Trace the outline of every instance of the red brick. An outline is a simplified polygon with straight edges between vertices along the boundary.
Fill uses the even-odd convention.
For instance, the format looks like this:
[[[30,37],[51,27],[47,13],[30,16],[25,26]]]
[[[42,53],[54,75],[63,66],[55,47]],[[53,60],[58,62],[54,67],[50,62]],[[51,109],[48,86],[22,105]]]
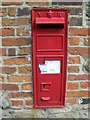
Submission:
[[[25,0],[27,5],[33,6],[34,5],[39,5],[40,6],[45,5],[49,5],[50,4],[50,0],[41,0],[37,1],[37,0],[32,1],[28,0]]]
[[[25,18],[19,18],[15,19],[15,25],[17,26],[26,25],[30,25],[31,19],[26,17],[27,18],[23,17]],[[29,31],[29,30],[28,29],[28,31]]]
[[[53,0],[52,5],[58,5],[59,6],[60,5],[62,7],[62,5],[64,5],[64,8],[72,7],[73,6],[73,9],[75,7],[77,8],[77,7],[81,7],[82,4],[83,4],[82,0],[76,2],[76,1],[65,1],[65,0],[62,1],[58,1],[59,0],[55,1],[55,0]],[[77,6],[77,7],[76,7]]]
[[[76,98],[68,98],[66,101],[66,103],[71,104],[76,104]]]
[[[30,44],[30,39],[28,38],[16,38],[18,39],[12,38],[3,38],[2,41],[2,45],[5,46],[15,46],[28,45]]]
[[[30,24],[30,18],[24,18],[26,17],[22,18],[15,18],[17,19],[13,18],[14,19],[7,18],[3,18],[2,21],[2,26],[15,26],[28,25]]]
[[[15,65],[26,64],[30,64],[30,61],[26,58],[22,57],[24,58],[20,57],[22,58],[10,58],[4,59],[4,64],[7,65]]]
[[[80,38],[70,38],[69,40],[69,44],[72,45],[79,45]]]
[[[15,19],[3,18],[2,21],[2,26],[15,26]]]
[[[20,47],[18,53],[20,55],[27,55],[31,54],[31,48],[29,47]]]
[[[89,88],[90,87],[90,83],[88,82],[81,82],[80,84],[81,88],[86,89],[84,88]]]
[[[69,90],[73,90],[78,89],[78,82],[75,82],[71,83],[73,82],[68,82],[67,85],[67,89]]]
[[[2,67],[0,67],[0,73],[2,73]]]
[[[26,100],[25,102],[26,106],[32,106],[33,104],[32,105],[32,100]]]
[[[12,28],[3,28],[2,31],[2,36],[14,36],[14,29]]]
[[[11,105],[14,106],[19,106],[23,105],[23,101],[21,100],[11,100]]]
[[[2,36],[2,28],[0,28],[0,36]]]
[[[0,9],[0,16],[3,17],[7,16],[7,8],[4,8]]]
[[[23,90],[32,90],[32,84],[23,84],[22,87]]]
[[[15,16],[16,12],[16,9],[14,8],[8,8],[8,15],[11,16]]]
[[[12,0],[14,1],[10,0],[3,0],[2,3],[2,5],[10,5],[8,6],[13,5],[21,5],[23,2],[23,0]]]
[[[73,72],[78,73],[79,71],[79,66],[69,66],[68,68],[68,72],[71,72],[69,73]]]
[[[3,67],[2,69],[2,73],[5,74],[11,74],[16,72],[16,68],[14,67]]]
[[[0,82],[3,82],[3,77],[4,76],[0,75]]]
[[[29,82],[33,79],[32,78],[31,76],[21,76],[11,75],[9,76],[8,77],[8,81],[11,82]]]
[[[30,74],[32,71],[32,67],[30,66],[22,66],[24,67],[20,67],[18,68],[19,72],[19,73],[24,74]]]
[[[76,57],[69,57],[69,64],[80,64],[80,57],[78,56]]]
[[[90,38],[85,38],[84,41],[84,45],[89,46],[90,46]]]
[[[72,91],[74,92],[69,91],[71,92],[67,92],[67,97],[88,97],[89,95],[88,91]]]
[[[8,55],[11,56],[15,56],[16,55],[15,52],[15,48],[9,48],[8,51]]]
[[[89,30],[90,32],[90,28],[70,28],[70,35],[79,36],[85,36],[90,35]]]
[[[2,84],[2,90],[11,91],[18,91],[19,89],[17,84]]]
[[[29,7],[25,7],[21,8],[19,7],[17,10],[17,16],[30,16],[31,15],[31,11]]]
[[[17,36],[30,36],[30,30],[29,29],[24,27],[19,27],[21,28],[16,28],[16,32]]]
[[[2,54],[3,56],[6,55],[6,48],[2,48]]]
[[[6,48],[0,48],[0,54],[1,56],[5,56],[6,54]]]
[[[68,79],[71,80],[88,80],[90,77],[90,75],[84,74],[80,74],[82,75],[68,75]]]
[[[2,82],[1,81],[0,86],[0,92],[2,89],[2,84],[1,86]]]
[[[73,47],[69,48],[69,53],[72,55],[88,55],[88,53],[90,49],[87,47]]]
[[[0,60],[0,65],[2,62],[2,57]]]
[[[72,26],[82,26],[82,17],[77,17],[79,18],[72,16],[74,17],[70,17],[69,20],[69,25]]]
[[[31,98],[32,97],[32,93],[30,92],[12,92],[8,94],[7,97],[10,98]]]
[[[68,7],[68,11],[70,15],[81,15],[82,13],[82,8],[70,7]]]

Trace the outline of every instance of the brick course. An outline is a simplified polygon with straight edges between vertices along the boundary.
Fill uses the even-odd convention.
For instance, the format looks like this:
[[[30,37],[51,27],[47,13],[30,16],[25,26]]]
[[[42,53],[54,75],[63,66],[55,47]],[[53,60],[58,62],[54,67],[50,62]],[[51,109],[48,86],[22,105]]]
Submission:
[[[27,58],[23,57],[18,57],[16,58],[10,58],[4,59],[4,64],[7,65],[15,65],[26,64],[30,64],[30,62]]]
[[[8,81],[11,82],[29,82],[33,79],[32,78],[31,76],[19,76],[15,75],[12,75],[8,76]]]
[[[5,56],[6,54],[6,48],[0,48],[0,55]]]
[[[30,39],[28,38],[3,38],[2,41],[2,45],[5,46],[13,46],[14,45],[15,46],[28,45],[30,44]]]
[[[22,66],[24,67],[20,67],[18,68],[19,72],[19,73],[24,74],[28,74],[32,72],[32,67],[30,66]]]
[[[88,97],[89,94],[88,91],[72,91],[74,92],[69,92],[67,93],[67,97]]]
[[[85,38],[84,41],[84,45],[89,46],[90,46],[90,38]]]
[[[90,28],[86,29],[88,28],[70,28],[70,35],[73,36],[71,35],[78,36],[86,36],[90,35],[89,30],[90,32]]]
[[[2,29],[2,36],[14,36],[14,29],[12,28],[6,28]]]
[[[71,99],[67,99],[66,102],[66,103],[71,104],[76,104],[76,99],[75,98],[69,98]]]
[[[80,56],[76,56],[78,57],[69,57],[69,63],[72,64],[80,64]]]
[[[0,16],[4,17],[7,16],[7,8],[4,8],[0,9]]]
[[[16,68],[14,67],[3,67],[2,69],[2,73],[5,74],[11,74],[16,72]]]
[[[20,47],[18,51],[18,54],[21,55],[27,55],[31,54],[31,48],[29,47]]]
[[[78,37],[74,38],[72,36],[69,40],[69,44],[72,46],[75,45],[73,46],[78,45],[79,45],[80,38],[76,38]]]
[[[51,1],[52,0],[42,0],[36,1],[38,0],[31,1],[33,0],[28,1],[30,0],[25,0],[26,4],[32,6],[36,5],[39,6],[44,6],[42,5],[46,6],[44,5],[49,5]]]
[[[15,52],[16,52],[15,48],[9,48],[8,51],[8,56],[15,56],[16,55]]]
[[[19,1],[13,0],[14,1],[10,0],[3,0],[2,3],[2,5],[6,6],[9,5],[22,5],[23,4],[23,0],[17,0]]]
[[[73,75],[68,75],[68,79],[71,80],[88,80],[90,77],[90,75],[86,74],[82,74],[80,75],[76,74],[78,75],[71,74]]]
[[[78,89],[78,82],[75,82],[71,83],[73,82],[68,82],[67,85],[67,89],[69,90],[73,90]]]
[[[12,92],[8,93],[7,97],[10,98],[31,98],[32,97],[32,93],[30,92]]]
[[[79,66],[69,66],[68,68],[68,72],[71,73],[72,72],[76,73],[79,72]]]
[[[2,84],[2,90],[11,91],[18,91],[19,89],[17,84]]]
[[[15,26],[28,25],[30,24],[30,18],[24,18],[26,17],[22,18],[15,18],[17,19],[13,18],[11,19],[7,18],[3,18],[2,21],[2,25],[5,26]]]
[[[69,48],[69,53],[72,55],[88,55],[88,52],[90,48],[86,47],[73,47]]]
[[[21,100],[11,100],[12,107],[13,106],[19,106],[23,105],[23,101]]]
[[[12,7],[13,8],[8,8],[8,15],[13,17],[14,15],[15,17],[16,12],[16,8]]]
[[[30,84],[23,84],[22,86],[22,90],[32,90],[32,85]]]
[[[25,102],[26,106],[32,106],[33,104],[32,105],[32,100],[26,100]]]
[[[80,85],[80,87],[84,89],[85,88],[89,88],[90,87],[90,83],[88,82],[81,82]]]

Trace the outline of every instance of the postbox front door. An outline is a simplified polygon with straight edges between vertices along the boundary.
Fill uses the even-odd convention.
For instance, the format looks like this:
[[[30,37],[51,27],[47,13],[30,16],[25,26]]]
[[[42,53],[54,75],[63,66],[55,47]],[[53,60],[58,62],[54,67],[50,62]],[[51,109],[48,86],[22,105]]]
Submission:
[[[65,91],[66,75],[67,57],[67,10],[55,9],[33,9],[32,12],[32,34],[33,52],[33,66],[34,84],[34,106],[39,108],[44,107],[62,107],[64,106],[65,96]]]

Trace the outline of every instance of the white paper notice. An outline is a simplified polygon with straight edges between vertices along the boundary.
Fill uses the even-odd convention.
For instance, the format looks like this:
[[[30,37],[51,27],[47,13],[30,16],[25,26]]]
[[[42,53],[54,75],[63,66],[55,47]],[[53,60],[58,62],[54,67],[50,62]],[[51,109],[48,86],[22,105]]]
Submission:
[[[51,74],[60,73],[61,61],[51,61],[47,60],[46,59],[45,64],[39,64],[39,69],[40,67],[41,74]]]

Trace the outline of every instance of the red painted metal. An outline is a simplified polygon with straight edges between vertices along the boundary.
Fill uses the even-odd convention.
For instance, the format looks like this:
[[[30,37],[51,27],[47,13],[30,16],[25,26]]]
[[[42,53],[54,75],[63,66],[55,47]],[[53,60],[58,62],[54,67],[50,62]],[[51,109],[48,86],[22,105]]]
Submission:
[[[65,21],[64,18],[51,18],[53,19],[47,18],[36,18],[36,24],[64,24]]]
[[[34,104],[35,108],[52,107],[63,107],[65,103],[65,96],[66,80],[67,62],[67,41],[68,23],[68,11],[65,9],[57,9],[47,8],[49,9],[43,8],[44,9],[39,8],[41,9],[32,9],[32,36],[33,54],[33,70],[34,88]],[[40,66],[44,66],[47,65],[48,62],[52,63],[54,63],[50,65],[53,65],[56,61],[59,62],[59,72],[53,73],[53,72],[50,73],[44,70],[44,72],[43,74],[43,70],[41,70]],[[55,66],[50,66],[49,66],[52,72],[55,69]]]

